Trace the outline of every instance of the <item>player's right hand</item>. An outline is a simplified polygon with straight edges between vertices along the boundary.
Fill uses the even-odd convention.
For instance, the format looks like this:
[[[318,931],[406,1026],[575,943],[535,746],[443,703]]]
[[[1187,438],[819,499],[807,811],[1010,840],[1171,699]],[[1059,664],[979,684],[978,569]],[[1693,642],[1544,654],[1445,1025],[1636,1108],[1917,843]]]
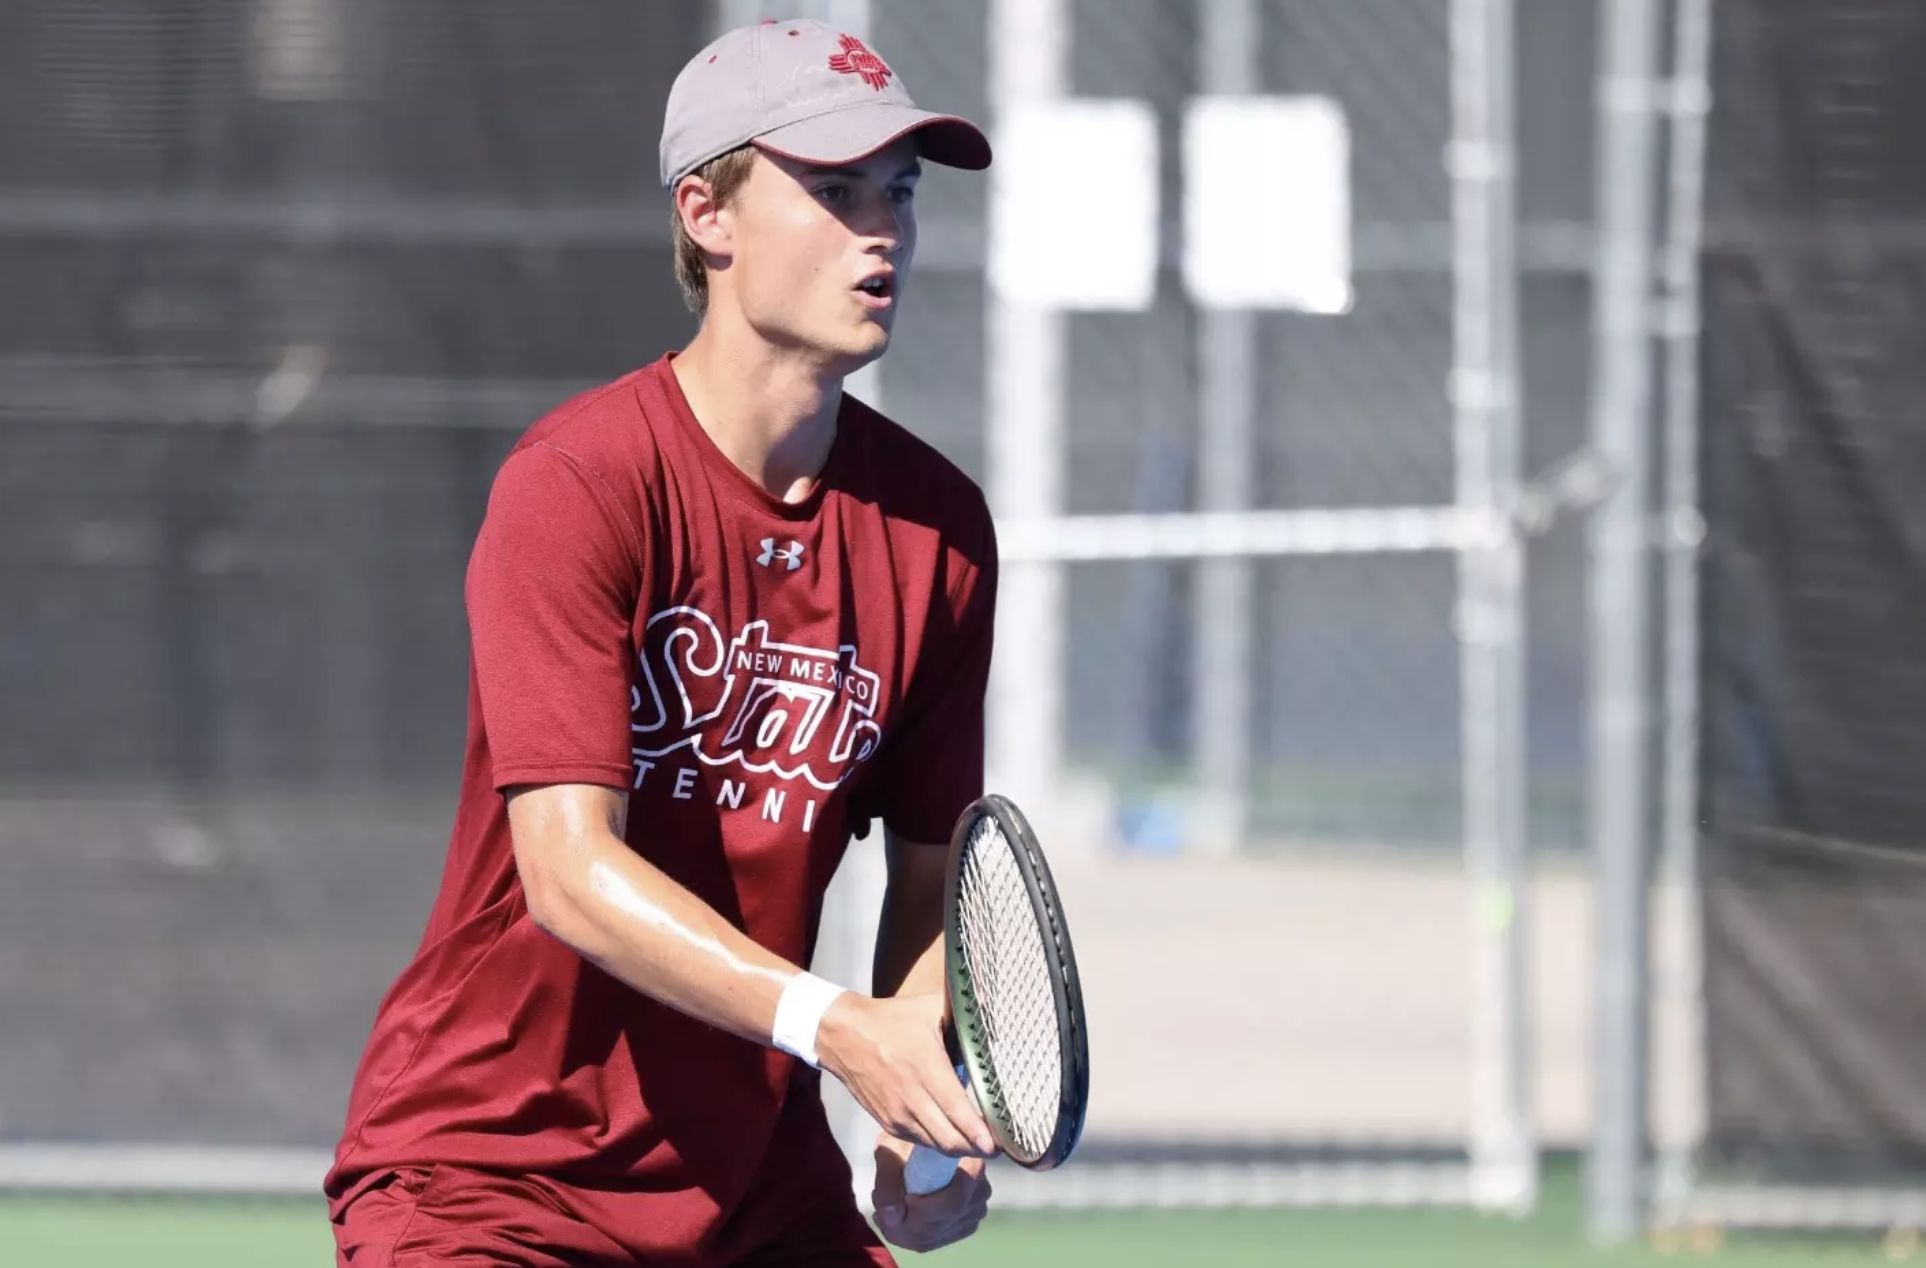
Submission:
[[[942,1036],[944,997],[939,993],[878,999],[846,991],[826,1010],[818,1030],[817,1053],[822,1067],[834,1074],[886,1132],[905,1141],[926,1145],[952,1157],[991,1157],[996,1151],[994,1137],[949,1062]]]

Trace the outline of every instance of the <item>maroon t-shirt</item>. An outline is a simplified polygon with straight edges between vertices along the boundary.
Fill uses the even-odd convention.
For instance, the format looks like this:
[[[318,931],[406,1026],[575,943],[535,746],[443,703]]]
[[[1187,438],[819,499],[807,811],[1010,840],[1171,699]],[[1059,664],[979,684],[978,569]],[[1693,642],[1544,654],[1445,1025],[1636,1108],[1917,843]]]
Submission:
[[[737,470],[699,428],[666,358],[564,405],[529,430],[499,471],[466,578],[472,655],[466,767],[442,885],[417,954],[382,1004],[356,1080],[328,1191],[338,1210],[364,1180],[392,1167],[449,1163],[702,1193],[721,1219],[754,1174],[785,1097],[813,1093],[818,1075],[789,1056],[716,1030],[657,1003],[597,969],[531,923],[517,874],[501,790],[511,785],[585,782],[629,789],[627,844],[776,954],[809,962],[825,889],[854,830],[877,818],[901,839],[938,844],[982,787],[983,713],[996,579],[993,527],[979,489],[936,451],[869,408],[845,397],[833,450],[810,498],[787,505]]]

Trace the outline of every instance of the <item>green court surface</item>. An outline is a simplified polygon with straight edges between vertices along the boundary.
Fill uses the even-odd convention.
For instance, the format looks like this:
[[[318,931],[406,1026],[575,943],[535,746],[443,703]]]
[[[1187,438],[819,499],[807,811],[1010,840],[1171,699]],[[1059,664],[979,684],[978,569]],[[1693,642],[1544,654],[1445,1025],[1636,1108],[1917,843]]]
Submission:
[[[1623,1265],[1704,1263],[1709,1268],[1757,1268],[1886,1263],[1897,1257],[1875,1239],[1733,1239],[1711,1249],[1637,1247],[1608,1253],[1588,1246],[1580,1234],[1575,1185],[1561,1179],[1553,1184],[1539,1213],[1521,1221],[1450,1211],[1272,1211],[1009,1214],[993,1218],[971,1242],[927,1258],[903,1254],[905,1265],[920,1262],[970,1268],[1238,1268],[1306,1265],[1315,1268],[1619,1268]],[[8,1268],[321,1268],[332,1263],[332,1243],[318,1205],[292,1201],[133,1200],[0,1196],[0,1264]]]

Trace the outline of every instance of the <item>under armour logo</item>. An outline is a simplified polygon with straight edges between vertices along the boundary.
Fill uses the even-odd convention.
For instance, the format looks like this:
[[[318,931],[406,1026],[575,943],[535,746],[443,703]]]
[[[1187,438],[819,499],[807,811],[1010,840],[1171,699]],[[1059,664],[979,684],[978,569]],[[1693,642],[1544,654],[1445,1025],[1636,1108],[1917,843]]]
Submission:
[[[794,571],[801,568],[805,548],[802,543],[792,540],[783,548],[778,547],[775,538],[763,538],[761,543],[762,550],[756,561],[764,567],[772,567],[777,559],[783,560],[787,570]]]
[[[829,57],[829,68],[838,73],[858,75],[872,89],[881,92],[894,72],[883,60],[853,35],[843,34],[838,38],[842,51]]]

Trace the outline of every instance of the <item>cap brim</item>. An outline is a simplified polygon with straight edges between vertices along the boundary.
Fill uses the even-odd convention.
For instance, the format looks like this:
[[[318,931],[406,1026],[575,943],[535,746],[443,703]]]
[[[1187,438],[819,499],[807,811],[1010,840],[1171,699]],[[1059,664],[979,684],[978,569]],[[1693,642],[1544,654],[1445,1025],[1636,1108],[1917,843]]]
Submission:
[[[841,165],[863,160],[906,136],[915,136],[920,155],[937,164],[968,170],[984,170],[991,164],[991,146],[981,130],[963,118],[880,102],[826,114],[771,130],[753,139],[757,147],[787,158],[812,164]]]

